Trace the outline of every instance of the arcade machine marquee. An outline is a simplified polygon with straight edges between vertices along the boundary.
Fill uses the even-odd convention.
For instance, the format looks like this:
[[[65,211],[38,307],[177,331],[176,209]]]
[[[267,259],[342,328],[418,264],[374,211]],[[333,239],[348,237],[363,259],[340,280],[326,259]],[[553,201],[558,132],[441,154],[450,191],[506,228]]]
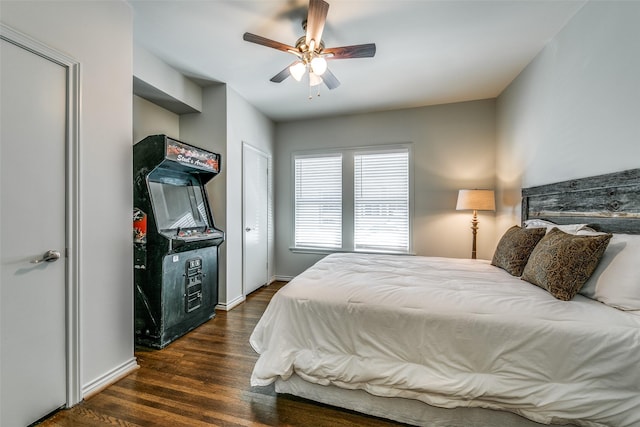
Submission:
[[[164,135],[154,135],[146,138],[134,145],[134,254],[135,326],[136,344],[160,349],[187,332],[214,317],[218,296],[218,247],[224,240],[224,233],[215,227],[205,188],[205,184],[220,172],[220,155],[193,146],[170,138]]]

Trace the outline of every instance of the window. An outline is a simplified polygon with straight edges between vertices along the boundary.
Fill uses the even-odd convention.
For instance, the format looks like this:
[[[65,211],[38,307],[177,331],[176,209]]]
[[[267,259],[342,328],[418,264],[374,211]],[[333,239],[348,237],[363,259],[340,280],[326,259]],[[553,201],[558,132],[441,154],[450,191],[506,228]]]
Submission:
[[[301,156],[295,156],[295,247],[301,248],[308,247],[335,249],[341,248],[342,244],[342,154],[330,154],[329,155]]]
[[[392,146],[348,149],[330,153],[304,153],[294,154],[294,211],[293,250],[348,251],[409,253],[412,249],[411,240],[411,226],[412,218],[410,144]]]
[[[408,148],[400,151],[391,151],[372,153],[354,153],[354,250],[381,250],[403,252],[409,252],[409,169]]]

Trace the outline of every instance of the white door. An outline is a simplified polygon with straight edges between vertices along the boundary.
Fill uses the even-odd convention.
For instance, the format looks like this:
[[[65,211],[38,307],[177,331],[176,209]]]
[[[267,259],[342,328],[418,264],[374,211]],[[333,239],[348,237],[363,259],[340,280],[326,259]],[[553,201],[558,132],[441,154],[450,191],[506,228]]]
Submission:
[[[268,282],[268,172],[268,156],[247,144],[243,144],[243,192],[244,232],[243,271],[243,285],[244,295],[251,293]]]
[[[0,322],[0,365],[1,386],[0,426],[26,426],[66,404],[66,345],[65,312],[66,267],[65,248],[65,169],[67,68],[3,40],[0,49],[1,77],[0,192],[0,259],[1,263],[0,290],[1,317]]]

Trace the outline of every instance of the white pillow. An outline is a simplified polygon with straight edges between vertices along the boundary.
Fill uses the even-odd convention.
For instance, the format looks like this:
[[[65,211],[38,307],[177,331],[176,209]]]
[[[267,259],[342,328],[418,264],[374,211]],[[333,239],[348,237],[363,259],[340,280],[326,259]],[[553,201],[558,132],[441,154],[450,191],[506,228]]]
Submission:
[[[592,275],[578,293],[621,310],[640,310],[640,235],[614,234],[600,262]],[[580,235],[593,235],[598,233],[583,230],[576,233]]]
[[[559,229],[564,232],[571,234],[576,234],[578,231],[586,229],[590,231],[594,231],[593,229],[589,228],[587,224],[568,224],[562,225],[556,224],[550,221],[539,219],[532,219],[524,221],[525,228],[546,228],[548,233],[551,229],[555,227]]]

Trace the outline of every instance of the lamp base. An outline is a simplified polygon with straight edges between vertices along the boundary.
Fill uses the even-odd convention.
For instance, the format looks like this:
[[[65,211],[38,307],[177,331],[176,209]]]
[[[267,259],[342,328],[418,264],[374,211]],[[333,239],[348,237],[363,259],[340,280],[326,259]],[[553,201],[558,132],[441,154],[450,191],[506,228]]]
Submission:
[[[477,215],[477,210],[473,210],[473,217],[471,222],[472,226],[471,225],[472,233],[472,250],[471,259],[477,259],[476,241],[477,239],[478,222]]]

